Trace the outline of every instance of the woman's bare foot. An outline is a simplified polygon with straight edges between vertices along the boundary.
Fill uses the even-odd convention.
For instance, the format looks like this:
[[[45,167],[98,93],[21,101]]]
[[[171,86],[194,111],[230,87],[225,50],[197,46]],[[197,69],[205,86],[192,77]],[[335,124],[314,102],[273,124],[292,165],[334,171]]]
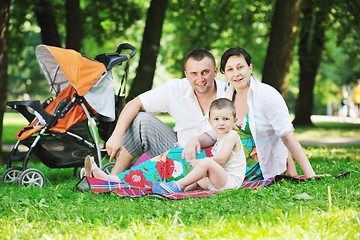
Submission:
[[[107,181],[118,182],[123,182],[115,175],[109,175],[107,174],[98,167],[95,162],[94,157],[87,155],[89,156],[86,156],[84,164],[85,168],[85,172],[86,176],[89,176]]]

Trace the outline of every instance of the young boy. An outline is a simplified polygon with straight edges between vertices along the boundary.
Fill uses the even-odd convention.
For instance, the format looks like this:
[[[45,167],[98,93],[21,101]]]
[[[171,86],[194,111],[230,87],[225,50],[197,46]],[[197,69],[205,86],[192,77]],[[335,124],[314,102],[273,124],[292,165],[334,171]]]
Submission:
[[[236,114],[234,105],[229,99],[221,98],[214,101],[211,105],[209,111],[209,120],[210,124],[218,135],[218,139],[215,145],[216,153],[214,157],[209,157],[201,159],[192,160],[190,164],[193,168],[193,170],[180,180],[169,182],[157,182],[153,184],[152,191],[159,194],[166,193],[181,192],[187,187],[197,183],[201,188],[211,190],[220,190],[236,188],[240,187],[244,179],[246,168],[246,164],[245,155],[239,135],[232,128],[236,120]]]

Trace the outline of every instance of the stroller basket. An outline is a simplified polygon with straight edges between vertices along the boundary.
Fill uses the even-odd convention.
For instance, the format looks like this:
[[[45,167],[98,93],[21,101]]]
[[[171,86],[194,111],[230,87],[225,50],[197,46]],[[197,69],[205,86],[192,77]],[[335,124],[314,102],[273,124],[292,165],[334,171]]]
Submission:
[[[90,154],[92,155],[96,155],[95,145],[92,138],[88,127],[88,123],[87,118],[81,122],[75,125],[65,134],[61,133],[45,135],[39,141],[35,147],[34,146],[33,152],[47,167],[52,168],[59,168],[82,167],[85,157]],[[22,144],[30,148],[36,137],[33,136],[22,141]],[[85,140],[92,144],[93,148],[89,147],[89,145],[85,144]],[[75,139],[74,135],[77,135],[79,139]]]

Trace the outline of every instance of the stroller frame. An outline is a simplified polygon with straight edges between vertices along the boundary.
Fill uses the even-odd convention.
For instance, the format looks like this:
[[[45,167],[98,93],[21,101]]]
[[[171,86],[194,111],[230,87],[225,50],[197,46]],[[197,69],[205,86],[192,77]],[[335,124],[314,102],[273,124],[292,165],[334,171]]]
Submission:
[[[21,113],[31,124],[36,120],[39,122],[43,120],[44,124],[39,126],[33,125],[39,128],[38,133],[35,137],[31,135],[25,139],[19,139],[14,146],[7,161],[7,168],[2,177],[3,182],[12,183],[16,183],[20,185],[43,187],[46,182],[44,174],[35,168],[26,168],[33,152],[43,163],[51,168],[74,167],[74,173],[77,173],[77,168],[83,166],[83,158],[79,161],[72,162],[67,164],[50,162],[38,155],[40,151],[43,147],[39,145],[41,141],[51,137],[56,139],[59,137],[69,137],[76,140],[77,144],[85,146],[96,156],[95,160],[104,171],[106,167],[111,167],[115,164],[105,164],[109,166],[102,166],[102,158],[106,153],[106,149],[101,149],[96,129],[92,119],[99,115],[94,111],[89,111],[86,105],[89,105],[84,96],[80,96],[77,91],[70,97],[63,98],[57,105],[53,115],[45,110],[53,100],[51,96],[41,105],[39,100],[17,101],[13,101],[7,102],[7,105]],[[99,82],[109,74],[114,66],[120,65],[126,61],[125,72],[123,76],[117,98],[125,97],[125,89],[128,72],[129,61],[136,53],[136,49],[131,45],[126,43],[120,45],[115,53],[97,55],[94,61],[101,63],[105,66],[105,70],[98,80]],[[67,128],[64,132],[53,133],[50,129],[56,126],[59,120],[64,118],[76,105],[80,105],[86,117],[77,124],[82,126],[86,126],[87,138],[78,134]],[[109,123],[101,125],[102,121],[98,118],[96,121],[100,137],[105,141],[109,138],[108,134],[112,132],[117,122],[118,115],[116,115],[114,120]],[[21,144],[27,145],[29,148],[25,155],[19,153],[18,148]],[[22,167],[12,166],[12,162],[22,161]],[[121,50],[131,50],[131,54],[121,54]],[[31,113],[28,108],[34,109],[35,114]],[[23,131],[27,131],[30,127],[25,127]],[[53,85],[49,83],[51,88],[55,89]],[[28,143],[33,139],[32,144]],[[120,106],[120,112],[123,106]],[[90,135],[89,126],[92,136]],[[100,130],[104,133],[100,134]],[[79,149],[80,153],[83,150]],[[106,129],[99,129],[105,127]],[[114,107],[119,108],[119,106]]]

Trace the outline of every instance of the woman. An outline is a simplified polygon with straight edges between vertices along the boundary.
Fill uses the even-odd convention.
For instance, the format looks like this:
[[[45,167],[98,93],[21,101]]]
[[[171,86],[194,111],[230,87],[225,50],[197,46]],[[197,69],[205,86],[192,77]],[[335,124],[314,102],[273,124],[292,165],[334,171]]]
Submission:
[[[279,93],[272,87],[266,84],[259,82],[256,78],[252,76],[253,66],[251,62],[251,55],[241,48],[237,47],[226,50],[221,59],[220,72],[224,74],[227,80],[231,85],[228,90],[228,97],[234,101],[238,120],[235,127],[242,141],[247,159],[247,171],[245,180],[266,179],[284,173],[291,176],[297,176],[295,165],[289,153],[290,152],[298,163],[307,177],[314,177],[315,173],[301,146],[295,137],[294,130],[285,101]],[[192,138],[183,151],[183,156],[187,159],[192,159],[196,149],[210,145],[212,141],[210,135],[204,134],[200,136]]]

